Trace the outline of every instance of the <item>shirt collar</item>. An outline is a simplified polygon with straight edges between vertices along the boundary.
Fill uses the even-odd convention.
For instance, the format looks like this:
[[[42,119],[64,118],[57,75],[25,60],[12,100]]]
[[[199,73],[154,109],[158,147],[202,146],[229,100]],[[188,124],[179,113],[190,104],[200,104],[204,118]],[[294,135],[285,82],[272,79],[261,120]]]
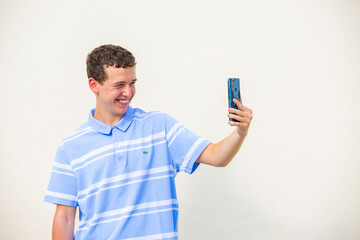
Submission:
[[[125,114],[121,120],[115,125],[118,129],[124,132],[128,129],[133,120],[134,115],[134,111],[132,107],[129,105],[127,110]]]
[[[94,118],[95,108],[92,109],[89,114],[88,123],[90,126],[99,132],[105,134],[109,134],[114,127],[116,127],[120,130],[124,132],[126,131],[132,122],[134,114],[134,109],[130,106],[128,106],[128,108],[125,114],[119,122],[113,126],[103,123]]]

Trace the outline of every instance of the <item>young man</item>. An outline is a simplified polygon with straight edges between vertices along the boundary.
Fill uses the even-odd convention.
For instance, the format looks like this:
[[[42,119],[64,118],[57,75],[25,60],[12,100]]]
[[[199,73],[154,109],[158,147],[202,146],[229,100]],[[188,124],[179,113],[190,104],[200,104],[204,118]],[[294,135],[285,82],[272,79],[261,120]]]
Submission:
[[[136,62],[132,54],[121,46],[103,45],[91,51],[87,58],[87,70],[89,86],[96,97],[96,107],[90,112],[88,121],[68,137],[64,139],[58,148],[48,188],[45,197],[46,202],[57,204],[53,225],[53,239],[137,239],[177,239],[178,207],[174,178],[179,171],[184,171],[190,174],[202,163],[218,167],[225,167],[239,150],[247,134],[253,111],[234,99],[236,104],[242,111],[230,108],[228,117],[240,122],[229,121],[229,124],[237,128],[219,143],[213,144],[191,132],[169,115],[159,112],[146,112],[140,109],[131,107],[130,103],[135,94],[136,73],[135,68]],[[78,206],[80,219],[78,228],[74,236],[75,215]]]

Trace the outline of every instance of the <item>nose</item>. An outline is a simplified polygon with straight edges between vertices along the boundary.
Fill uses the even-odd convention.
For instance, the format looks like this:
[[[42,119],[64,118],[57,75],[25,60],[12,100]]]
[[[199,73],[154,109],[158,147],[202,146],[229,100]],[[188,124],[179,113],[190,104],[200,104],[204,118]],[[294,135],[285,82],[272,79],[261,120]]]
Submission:
[[[125,85],[127,86],[124,86],[122,93],[123,96],[127,96],[127,97],[131,96],[131,87],[129,85]]]

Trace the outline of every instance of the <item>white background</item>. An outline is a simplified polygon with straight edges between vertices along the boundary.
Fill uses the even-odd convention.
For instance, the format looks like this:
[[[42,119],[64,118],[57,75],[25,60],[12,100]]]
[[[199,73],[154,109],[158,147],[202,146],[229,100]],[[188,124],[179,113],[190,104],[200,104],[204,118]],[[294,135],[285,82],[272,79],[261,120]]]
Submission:
[[[243,103],[254,110],[254,117],[247,137],[240,152],[226,168],[218,168],[202,165],[193,175],[179,174],[176,178],[180,206],[179,227],[179,239],[264,240],[360,240],[360,110],[359,106],[360,80],[360,2],[348,0],[238,0],[208,1],[192,0],[112,1],[0,0],[0,106],[1,110],[0,139],[0,188],[0,239],[50,239],[54,206],[43,202],[57,146],[63,138],[87,120],[88,113],[95,103],[95,98],[88,88],[85,64],[86,54],[101,44],[118,44],[132,51],[137,60],[137,94],[131,106],[149,110],[158,110],[169,113],[194,132],[216,143],[233,131],[227,124],[227,96],[226,81],[228,77],[240,77]]]

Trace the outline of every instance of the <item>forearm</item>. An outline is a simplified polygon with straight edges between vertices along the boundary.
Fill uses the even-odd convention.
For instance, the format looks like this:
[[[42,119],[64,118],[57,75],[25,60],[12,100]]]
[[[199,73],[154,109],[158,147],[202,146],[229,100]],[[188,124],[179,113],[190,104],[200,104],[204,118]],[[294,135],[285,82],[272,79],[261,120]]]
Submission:
[[[234,157],[240,149],[243,142],[245,140],[246,134],[239,134],[236,128],[231,134],[219,142],[214,144],[210,144],[200,157],[198,162],[202,162],[214,166],[219,167],[223,167],[229,164]]]
[[[236,129],[230,134],[230,135],[216,144],[215,144],[214,148],[213,161],[219,166],[224,166],[228,165],[239,151],[246,137],[246,135],[240,135]]]
[[[71,240],[73,239],[74,229],[74,222],[68,219],[57,217],[59,218],[54,218],[52,235],[52,239],[55,240]]]

